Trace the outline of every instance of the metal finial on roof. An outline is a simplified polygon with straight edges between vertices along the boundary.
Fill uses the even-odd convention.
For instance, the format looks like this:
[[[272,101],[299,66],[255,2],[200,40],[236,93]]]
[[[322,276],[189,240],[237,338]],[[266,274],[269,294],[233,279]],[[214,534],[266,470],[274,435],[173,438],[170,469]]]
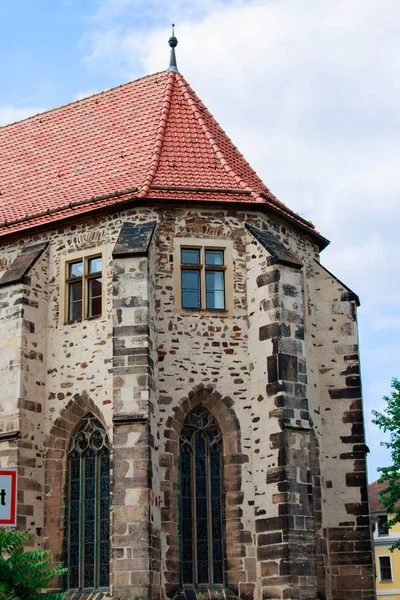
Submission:
[[[172,36],[169,38],[168,43],[171,48],[170,61],[168,69],[168,71],[172,71],[179,72],[177,66],[175,53],[175,49],[178,43],[178,41],[174,34],[174,30],[175,24],[172,24]]]

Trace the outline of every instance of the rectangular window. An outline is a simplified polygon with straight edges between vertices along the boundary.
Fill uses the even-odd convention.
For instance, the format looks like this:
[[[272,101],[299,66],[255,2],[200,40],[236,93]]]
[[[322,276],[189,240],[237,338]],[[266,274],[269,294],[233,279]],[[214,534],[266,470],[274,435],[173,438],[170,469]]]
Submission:
[[[378,515],[377,518],[377,528],[378,536],[381,536],[388,535],[389,531],[388,526],[388,516],[386,515]]]
[[[225,272],[226,268],[225,261],[224,249],[217,249],[205,247],[190,248],[182,247],[180,256],[181,268],[181,294],[182,308],[197,309],[209,309],[226,310],[225,287]]]
[[[391,560],[390,556],[381,556],[379,557],[379,561],[380,577],[381,581],[392,581],[392,575]]]
[[[67,321],[72,322],[79,321],[86,318],[91,318],[101,316],[102,312],[102,256],[95,256],[93,257],[86,257],[67,263],[66,267],[67,271],[66,275],[67,291]]]

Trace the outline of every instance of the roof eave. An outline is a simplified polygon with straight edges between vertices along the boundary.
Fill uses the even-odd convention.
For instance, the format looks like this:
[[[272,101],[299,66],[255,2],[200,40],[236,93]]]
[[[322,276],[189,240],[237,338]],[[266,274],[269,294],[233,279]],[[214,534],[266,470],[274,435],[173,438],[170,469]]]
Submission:
[[[213,201],[189,199],[179,200],[175,198],[167,198],[147,197],[143,198],[136,196],[132,196],[126,199],[117,201],[113,204],[106,206],[96,206],[92,209],[78,215],[74,214],[64,217],[56,221],[50,221],[47,223],[41,223],[21,230],[0,234],[0,243],[6,242],[12,239],[17,239],[28,232],[33,233],[43,230],[43,231],[58,227],[70,222],[81,222],[86,220],[89,216],[106,213],[114,213],[121,209],[121,206],[128,207],[132,205],[143,204],[150,202],[165,204],[175,203],[178,205],[194,205],[228,207],[255,210],[274,214],[311,238],[318,246],[320,251],[324,250],[328,245],[330,241],[317,232],[304,225],[290,215],[284,213],[270,204],[250,201],[241,201],[235,200],[231,202],[221,201]]]

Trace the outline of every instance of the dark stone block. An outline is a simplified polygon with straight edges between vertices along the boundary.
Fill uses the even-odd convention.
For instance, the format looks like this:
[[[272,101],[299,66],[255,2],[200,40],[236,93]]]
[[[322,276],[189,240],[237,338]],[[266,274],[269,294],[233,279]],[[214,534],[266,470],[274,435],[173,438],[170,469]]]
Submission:
[[[113,337],[126,336],[149,335],[149,329],[148,325],[127,325],[125,326],[119,326],[113,328]]]
[[[278,269],[274,269],[273,271],[259,275],[256,279],[257,287],[262,287],[269,284],[278,282],[280,280],[281,274],[279,270]]]
[[[356,435],[344,436],[340,436],[342,443],[347,444],[363,444],[365,440],[363,434],[354,434]]]
[[[366,473],[347,473],[345,477],[346,479],[346,486],[349,487],[358,487],[362,486],[367,485],[366,477]]]
[[[259,547],[274,544],[281,544],[282,542],[282,532],[276,531],[271,533],[261,534],[259,535],[257,540],[257,544]]]
[[[350,376],[346,377],[345,381],[347,386],[356,386],[360,387],[361,382],[360,377],[361,376],[353,375],[355,376]]]
[[[275,381],[277,382],[270,383],[266,385],[266,392],[268,396],[273,396],[282,391],[284,386],[281,382]]]
[[[285,296],[293,297],[297,297],[298,295],[298,291],[296,287],[292,285],[286,284],[285,283],[282,287],[283,293]]]
[[[276,544],[269,546],[262,546],[257,548],[257,561],[266,560],[276,559],[283,558],[289,558],[289,549],[287,544]]]
[[[352,365],[348,365],[346,369],[346,370],[341,372],[340,375],[344,376],[351,375],[357,375],[360,373],[360,369],[359,364],[356,364]]]
[[[352,425],[352,429],[351,432],[353,436],[356,435],[360,435],[364,436],[364,427],[363,422],[359,422]]]
[[[300,326],[297,325],[297,327],[295,333],[295,338],[300,340],[304,340],[304,327]]]
[[[276,355],[272,355],[267,357],[267,366],[268,380],[270,384],[278,381],[278,368],[277,357]]]
[[[361,387],[347,387],[345,388],[328,389],[331,399],[344,399],[361,398]]]
[[[298,378],[297,361],[297,357],[295,356],[284,354],[278,354],[278,378],[281,380],[296,381],[297,383]]]
[[[288,527],[288,519],[284,516],[280,516],[278,517],[272,517],[261,519],[256,520],[256,533],[260,533],[268,531],[285,531]]]
[[[350,290],[346,290],[345,292],[342,292],[341,297],[341,301],[355,302],[356,306],[359,307],[360,305],[360,301],[358,295],[354,293],[354,292]]]
[[[342,419],[343,424],[344,423],[363,423],[363,415],[361,410],[352,410],[354,411],[349,411],[345,413]]]
[[[275,322],[270,324],[266,325],[260,327],[259,332],[259,338],[261,342],[267,339],[285,337],[291,337],[291,332],[290,327],[282,323]]]
[[[368,503],[366,502],[364,503],[349,503],[345,504],[345,507],[347,514],[356,515],[364,515],[368,514]]]
[[[253,600],[254,596],[255,586],[255,584],[249,583],[244,583],[240,585],[240,598],[243,600]]]

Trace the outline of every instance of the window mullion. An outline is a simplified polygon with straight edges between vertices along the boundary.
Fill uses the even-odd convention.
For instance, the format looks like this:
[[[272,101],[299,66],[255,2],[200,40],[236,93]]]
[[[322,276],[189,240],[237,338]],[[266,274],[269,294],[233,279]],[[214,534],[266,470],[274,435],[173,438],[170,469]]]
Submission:
[[[211,585],[214,583],[213,564],[213,546],[212,519],[211,489],[210,458],[210,446],[208,438],[206,436],[206,486],[207,508],[207,523],[208,545],[209,574],[209,582]]]
[[[82,589],[84,586],[84,518],[85,496],[85,466],[84,455],[82,454],[80,458],[80,499],[79,514],[80,520],[79,537],[80,535],[79,544],[79,589]]]
[[[88,275],[88,260],[86,257],[83,261],[83,265],[82,288],[82,319],[87,318],[88,312],[88,280],[89,282]]]
[[[199,583],[198,582],[197,553],[197,529],[196,490],[196,433],[195,433],[192,440],[192,451],[191,455],[192,465],[191,473],[192,481],[192,500],[191,498],[192,506],[193,532],[192,538],[193,556],[193,579],[195,584]]]
[[[94,534],[94,586],[96,589],[99,585],[100,573],[100,561],[99,557],[100,547],[100,453],[96,451],[95,460],[95,511]]]
[[[201,247],[200,252],[200,275],[201,297],[201,309],[205,309],[206,307],[206,288],[205,265],[205,252],[204,247]]]

